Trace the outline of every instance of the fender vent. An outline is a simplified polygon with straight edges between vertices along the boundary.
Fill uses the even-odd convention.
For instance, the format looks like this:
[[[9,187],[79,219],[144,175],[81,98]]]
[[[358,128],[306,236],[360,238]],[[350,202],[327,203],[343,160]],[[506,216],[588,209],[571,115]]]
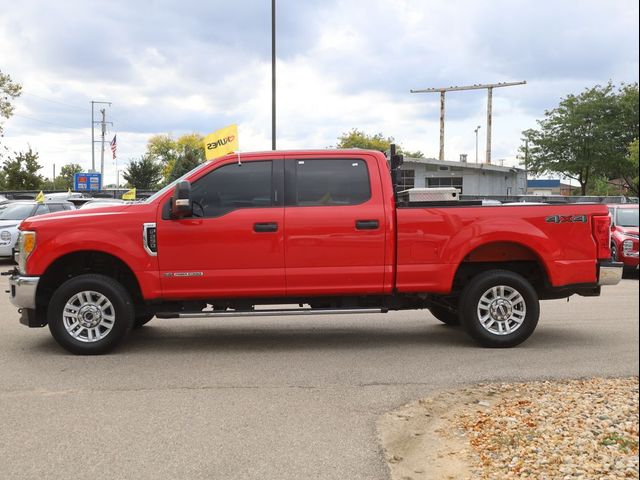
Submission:
[[[157,256],[157,248],[156,223],[145,223],[143,226],[143,242],[144,248],[147,253],[152,256]]]

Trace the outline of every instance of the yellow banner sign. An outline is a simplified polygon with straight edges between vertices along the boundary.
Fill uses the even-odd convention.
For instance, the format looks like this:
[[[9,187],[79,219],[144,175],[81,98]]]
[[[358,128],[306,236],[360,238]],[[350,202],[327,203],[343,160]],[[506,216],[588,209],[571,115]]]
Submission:
[[[124,200],[135,200],[136,198],[136,188],[134,187],[123,194],[121,198]]]
[[[206,136],[204,140],[205,151],[207,160],[211,160],[219,157],[239,150],[239,146],[237,125],[234,124],[218,130]]]

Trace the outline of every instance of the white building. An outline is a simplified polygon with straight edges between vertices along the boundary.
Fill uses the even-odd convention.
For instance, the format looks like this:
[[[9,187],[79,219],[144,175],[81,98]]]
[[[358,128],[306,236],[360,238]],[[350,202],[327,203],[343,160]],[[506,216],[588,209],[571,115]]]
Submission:
[[[442,161],[434,159],[412,158],[406,157],[401,168],[399,178],[399,191],[410,188],[439,187],[454,187],[459,189],[461,194],[470,195],[490,195],[501,196],[526,194],[527,185],[526,170],[514,167],[507,167],[490,164],[447,161]]]

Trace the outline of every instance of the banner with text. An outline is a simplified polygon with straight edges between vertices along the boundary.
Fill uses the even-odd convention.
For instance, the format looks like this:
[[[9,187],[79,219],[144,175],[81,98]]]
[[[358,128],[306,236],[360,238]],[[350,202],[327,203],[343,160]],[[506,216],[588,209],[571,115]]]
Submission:
[[[238,133],[237,125],[235,124],[218,130],[206,136],[204,140],[205,151],[207,160],[212,160],[219,157],[239,150]]]

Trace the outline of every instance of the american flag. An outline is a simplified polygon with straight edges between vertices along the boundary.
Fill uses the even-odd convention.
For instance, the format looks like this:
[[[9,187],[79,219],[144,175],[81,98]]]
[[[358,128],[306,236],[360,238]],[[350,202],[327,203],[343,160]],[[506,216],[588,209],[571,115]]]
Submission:
[[[117,144],[116,141],[116,135],[114,135],[114,136],[111,142],[110,141],[110,146],[112,153],[113,159],[117,158],[116,157]]]

